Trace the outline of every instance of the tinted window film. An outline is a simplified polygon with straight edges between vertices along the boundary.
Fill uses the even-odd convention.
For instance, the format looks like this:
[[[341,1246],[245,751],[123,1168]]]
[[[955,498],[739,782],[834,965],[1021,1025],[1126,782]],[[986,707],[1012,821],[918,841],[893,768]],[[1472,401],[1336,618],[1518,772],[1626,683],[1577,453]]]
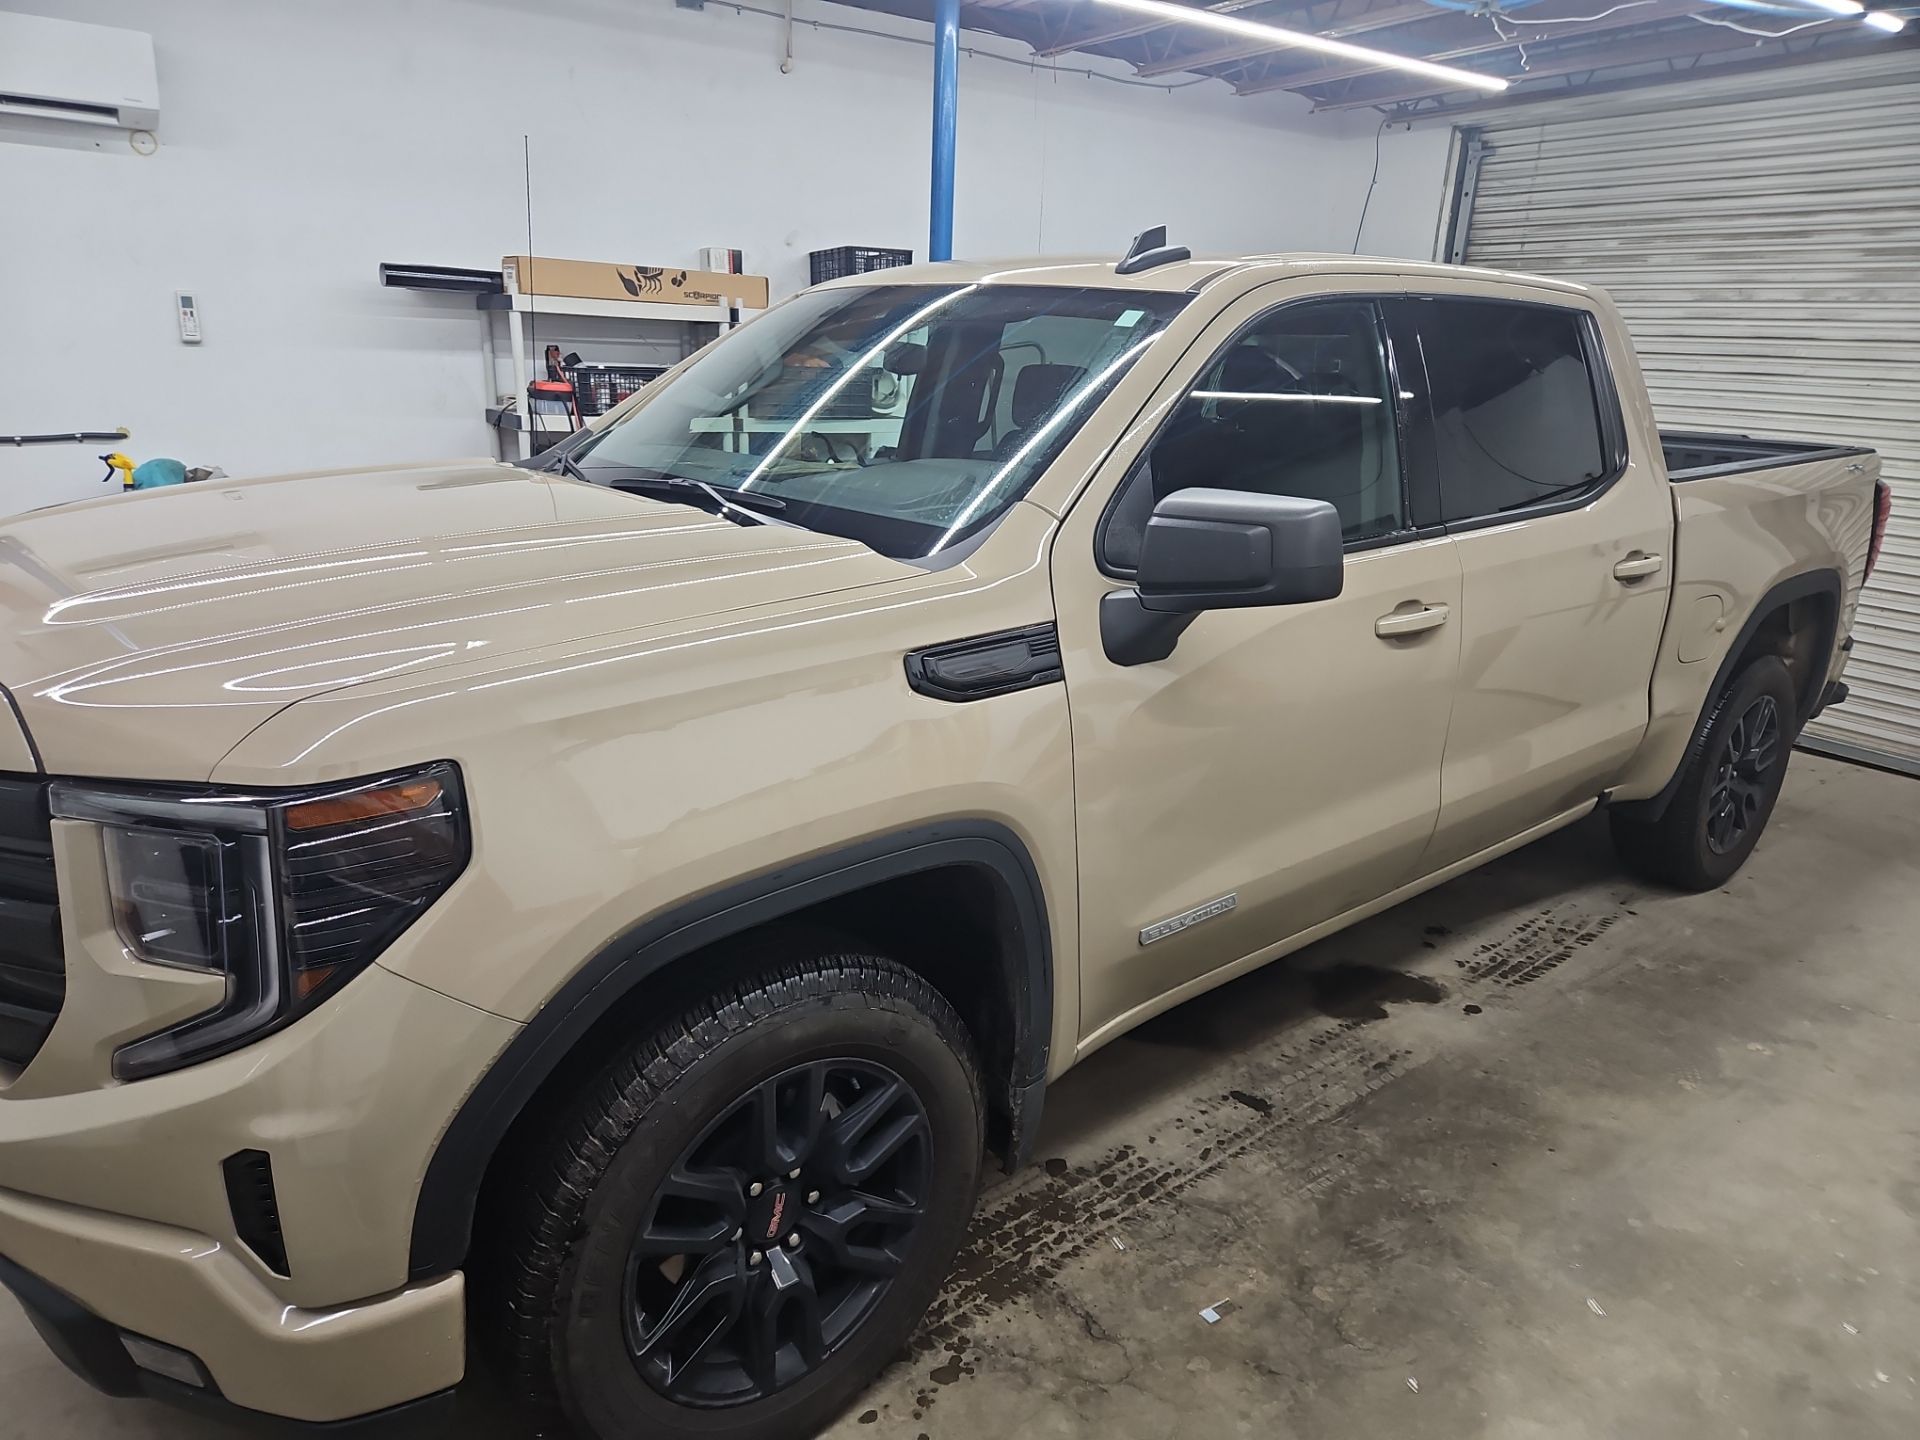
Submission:
[[[1246,330],[1213,359],[1150,447],[1114,511],[1103,552],[1108,565],[1133,569],[1152,502],[1179,489],[1194,487],[1235,489],[1327,500],[1339,511],[1347,541],[1372,539],[1406,528],[1393,400],[1381,331],[1372,303],[1343,302],[1285,307]]]
[[[1431,396],[1433,442],[1438,461],[1443,519],[1457,521],[1501,513],[1573,495],[1604,478],[1610,469],[1595,384],[1589,367],[1586,323],[1582,313],[1543,306],[1467,300],[1421,300],[1414,308]]]

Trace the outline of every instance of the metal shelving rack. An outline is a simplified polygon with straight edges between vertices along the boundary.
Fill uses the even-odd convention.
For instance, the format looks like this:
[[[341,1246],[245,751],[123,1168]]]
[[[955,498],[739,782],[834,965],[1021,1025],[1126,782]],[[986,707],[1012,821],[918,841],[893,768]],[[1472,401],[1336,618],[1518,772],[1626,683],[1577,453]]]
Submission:
[[[709,307],[658,302],[595,300],[508,292],[479,294],[473,298],[483,318],[487,375],[495,374],[494,315],[505,315],[515,394],[519,410],[494,405],[486,410],[487,423],[515,438],[520,459],[532,456],[534,434],[565,433],[573,428],[565,417],[532,415],[525,410],[528,383],[536,368],[530,349],[528,317],[582,317],[680,326],[683,357],[759,311],[721,304]]]

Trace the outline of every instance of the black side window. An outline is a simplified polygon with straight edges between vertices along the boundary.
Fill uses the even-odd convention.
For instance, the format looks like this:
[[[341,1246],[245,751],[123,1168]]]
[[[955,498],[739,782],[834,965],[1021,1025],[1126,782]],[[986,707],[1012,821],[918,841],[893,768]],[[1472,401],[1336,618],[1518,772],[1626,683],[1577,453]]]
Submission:
[[[1348,542],[1375,538],[1407,528],[1396,431],[1396,410],[1380,323],[1371,302],[1329,302],[1284,307],[1251,327],[1216,355],[1125,482],[1104,536],[1102,558],[1111,569],[1130,570],[1136,567],[1145,525],[1156,500],[1176,490],[1193,487],[1236,489],[1327,500],[1339,511]]]
[[[1573,495],[1605,478],[1611,469],[1583,313],[1545,306],[1434,298],[1413,305],[1430,390],[1443,520],[1460,521],[1501,513]]]

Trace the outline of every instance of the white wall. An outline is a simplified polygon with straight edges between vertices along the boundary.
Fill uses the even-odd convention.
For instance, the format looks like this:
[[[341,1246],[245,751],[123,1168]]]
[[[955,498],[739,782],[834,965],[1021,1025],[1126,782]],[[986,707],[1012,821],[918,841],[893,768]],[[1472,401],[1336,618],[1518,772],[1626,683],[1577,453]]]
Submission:
[[[738,245],[781,294],[806,284],[806,252],[847,242],[925,248],[931,52],[916,43],[798,27],[793,73],[781,74],[779,22],[715,5],[697,13],[652,0],[6,0],[12,8],[150,31],[156,38],[163,109],[157,154],[137,156],[123,134],[0,122],[0,432],[132,427],[129,454],[220,465],[233,474],[491,452],[481,410],[493,398],[472,303],[378,287],[380,260],[486,266],[527,245],[521,136],[531,135],[535,250],[550,255],[689,263],[702,245]],[[974,256],[1119,250],[1137,228],[1163,221],[1196,250],[1350,249],[1374,161],[1377,115],[1311,117],[1296,97],[1236,98],[1216,82],[1170,92],[974,57],[962,57],[956,252]],[[1428,255],[1432,239],[1418,137],[1389,133],[1363,239],[1368,252]],[[97,447],[0,450],[0,511],[96,492]],[[928,26],[804,0],[800,16],[925,38]],[[196,349],[178,343],[171,304],[176,287],[200,297],[206,341]],[[967,33],[966,45],[1016,56],[1022,47]],[[573,342],[592,358],[614,358],[587,334]]]

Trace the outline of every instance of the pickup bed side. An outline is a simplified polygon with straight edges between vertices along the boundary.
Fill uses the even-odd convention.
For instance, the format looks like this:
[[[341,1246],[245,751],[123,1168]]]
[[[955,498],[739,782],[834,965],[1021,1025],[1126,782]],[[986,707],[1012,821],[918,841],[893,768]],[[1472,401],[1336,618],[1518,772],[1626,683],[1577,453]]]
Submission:
[[[1819,442],[1758,439],[1742,434],[1662,430],[1659,434],[1669,480],[1677,484],[1705,478],[1748,473],[1835,458],[1857,459],[1874,453],[1867,447],[1841,446]]]
[[[1613,801],[1660,800],[1680,771],[1688,743],[1709,700],[1746,657],[1779,654],[1795,680],[1799,721],[1804,725],[1845,663],[1844,651],[1864,577],[1874,515],[1879,459],[1869,450],[1733,436],[1661,432],[1676,521],[1671,605],[1650,685],[1650,722],[1644,742],[1611,794]]]

